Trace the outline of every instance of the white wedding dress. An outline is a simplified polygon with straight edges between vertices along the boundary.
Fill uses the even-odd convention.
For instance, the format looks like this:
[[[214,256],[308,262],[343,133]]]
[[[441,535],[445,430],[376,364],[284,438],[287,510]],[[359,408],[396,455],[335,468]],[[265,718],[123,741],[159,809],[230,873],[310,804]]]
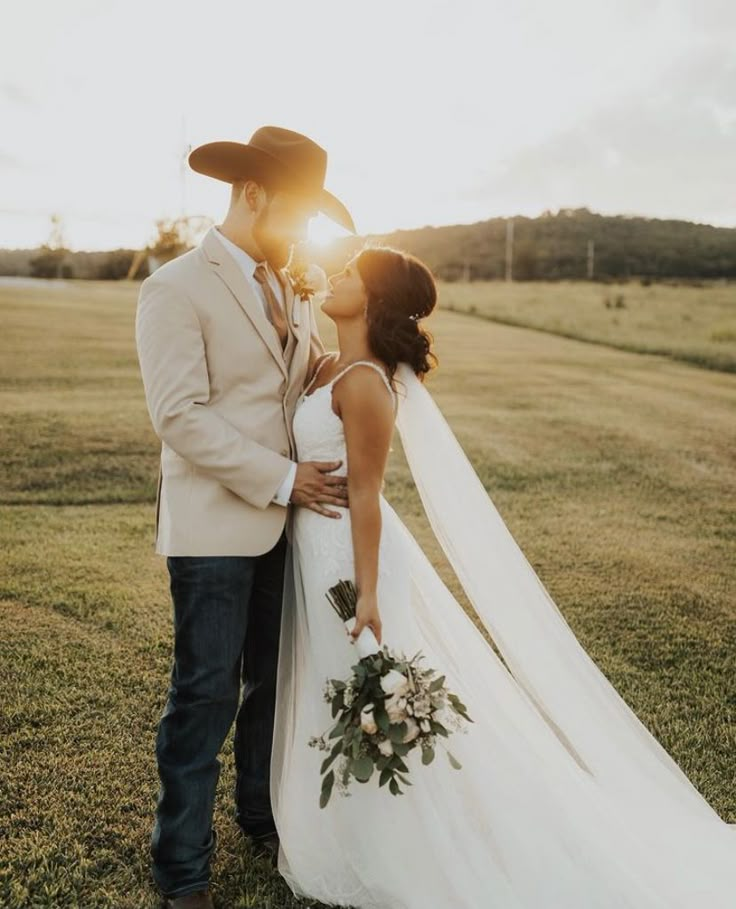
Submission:
[[[411,656],[421,649],[427,665],[442,672],[475,721],[439,744],[433,764],[422,766],[419,748],[405,757],[413,784],[395,797],[373,777],[365,785],[352,781],[348,797],[334,789],[326,808],[319,808],[323,752],[307,743],[327,730],[333,722],[322,692],[326,678],[346,678],[359,656],[324,594],[336,581],[354,577],[349,508],[336,520],[302,507],[295,510],[283,605],[276,716],[271,769],[271,796],[280,842],[278,868],[294,894],[332,905],[371,909],[732,909],[736,904],[736,832],[706,802],[586,654],[513,539],[426,389],[405,363],[395,374],[407,392],[396,395],[380,367],[360,360],[380,372],[398,407],[397,423],[408,462],[434,530],[479,617],[503,655],[502,662],[446,586],[388,501],[381,496],[382,529],[379,556],[378,600],[384,643]],[[344,372],[299,399],[293,423],[299,461],[344,459],[340,472],[349,468],[341,420],[332,410],[331,388]],[[459,771],[450,766],[443,743],[463,765]]]

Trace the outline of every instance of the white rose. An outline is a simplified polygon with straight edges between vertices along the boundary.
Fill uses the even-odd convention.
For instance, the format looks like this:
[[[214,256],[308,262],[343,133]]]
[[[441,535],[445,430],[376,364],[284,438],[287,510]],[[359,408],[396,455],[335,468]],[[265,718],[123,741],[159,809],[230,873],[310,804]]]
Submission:
[[[415,696],[413,704],[413,714],[418,717],[424,717],[428,716],[431,710],[431,705],[430,700],[425,694]]]
[[[374,706],[372,703],[365,706],[361,712],[361,729],[368,734],[375,734],[378,728],[374,718]]]
[[[445,706],[440,707],[432,712],[431,717],[434,721],[441,724],[446,727],[449,725],[451,715]]]
[[[389,695],[395,694],[402,695],[408,691],[408,678],[396,670],[392,669],[386,675],[381,678],[381,686],[384,692]]]
[[[406,717],[406,698],[395,694],[386,700],[384,705],[388,715],[390,723],[399,723]]]
[[[420,731],[419,726],[413,718],[409,717],[406,721],[408,729],[402,741],[406,743],[413,741],[418,736]]]
[[[380,753],[385,756],[391,756],[393,753],[393,746],[390,740],[387,739],[380,742],[378,746]]]

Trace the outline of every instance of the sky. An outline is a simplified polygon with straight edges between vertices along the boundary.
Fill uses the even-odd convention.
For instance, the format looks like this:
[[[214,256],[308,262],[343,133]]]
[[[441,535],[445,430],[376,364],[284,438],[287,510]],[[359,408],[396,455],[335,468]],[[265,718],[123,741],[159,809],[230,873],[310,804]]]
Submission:
[[[454,224],[586,206],[596,212],[682,219],[736,227],[736,4],[731,0],[556,0],[402,0],[279,2],[160,0],[3,0],[0,45],[0,247],[35,246],[49,239],[52,214],[61,215],[65,244],[74,250],[142,246],[153,238],[155,219],[186,214],[221,220],[227,209],[230,186],[187,169],[186,149],[220,139],[246,142],[258,127],[271,123],[304,133],[328,150],[327,188],[346,203],[361,234],[432,225]],[[325,217],[313,218],[311,238],[325,242],[343,232]]]

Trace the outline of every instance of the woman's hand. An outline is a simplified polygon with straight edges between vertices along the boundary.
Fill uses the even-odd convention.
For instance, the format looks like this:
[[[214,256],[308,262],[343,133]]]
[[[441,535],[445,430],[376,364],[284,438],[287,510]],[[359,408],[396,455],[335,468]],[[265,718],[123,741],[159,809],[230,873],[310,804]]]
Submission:
[[[358,598],[356,609],[356,622],[353,628],[349,633],[352,636],[353,640],[357,639],[363,628],[367,626],[371,628],[380,646],[381,643],[382,626],[377,601],[377,596],[374,592],[373,594],[360,594]]]

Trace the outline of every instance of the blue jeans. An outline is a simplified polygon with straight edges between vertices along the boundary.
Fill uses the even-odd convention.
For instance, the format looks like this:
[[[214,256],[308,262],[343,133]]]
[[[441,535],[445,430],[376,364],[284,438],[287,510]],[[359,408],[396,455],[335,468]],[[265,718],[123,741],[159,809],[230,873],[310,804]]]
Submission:
[[[234,755],[236,768],[235,819],[246,834],[258,835],[276,830],[271,806],[269,781],[284,571],[287,543],[284,533],[273,549],[259,556],[167,556],[174,616],[174,653],[167,701],[157,728],[156,753],[160,785],[150,846],[153,877],[164,896],[180,896],[208,886],[210,863],[217,837],[212,823],[216,788],[221,766],[217,757],[235,718]],[[241,678],[244,696],[239,706]]]

